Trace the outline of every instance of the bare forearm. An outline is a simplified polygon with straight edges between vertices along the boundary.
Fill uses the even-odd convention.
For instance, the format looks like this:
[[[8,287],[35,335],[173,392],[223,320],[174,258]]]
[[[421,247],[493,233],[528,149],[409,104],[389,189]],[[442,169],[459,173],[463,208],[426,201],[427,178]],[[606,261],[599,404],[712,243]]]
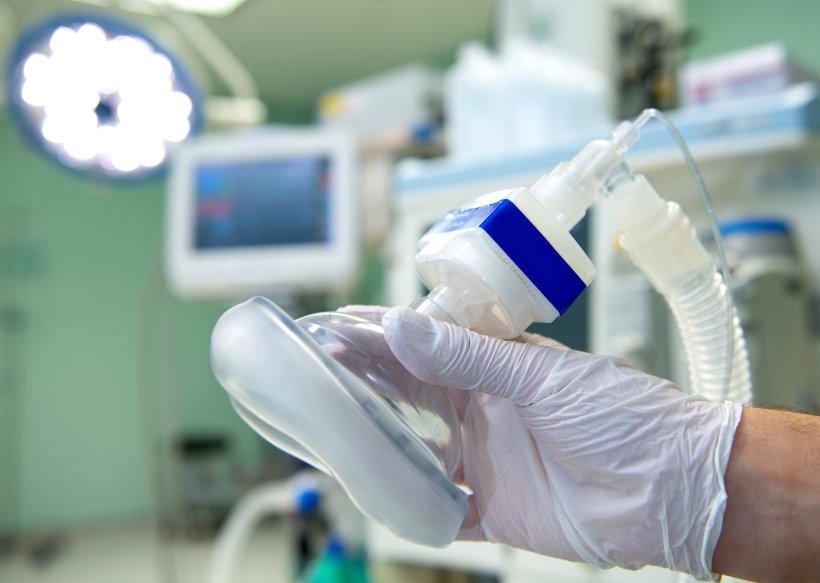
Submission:
[[[726,475],[728,500],[722,531],[713,559],[713,568],[716,572],[754,581],[775,582],[815,582],[820,580],[820,417],[787,412],[751,408],[745,410],[736,434]]]

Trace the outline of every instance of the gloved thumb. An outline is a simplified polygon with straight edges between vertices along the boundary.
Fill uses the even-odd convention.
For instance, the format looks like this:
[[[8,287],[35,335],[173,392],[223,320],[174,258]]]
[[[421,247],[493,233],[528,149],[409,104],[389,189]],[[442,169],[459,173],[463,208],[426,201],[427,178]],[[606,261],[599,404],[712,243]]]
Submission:
[[[472,390],[510,399],[515,403],[523,406],[531,404],[542,391],[550,370],[566,351],[532,344],[506,341],[481,335],[457,326],[436,320],[406,307],[391,308],[384,315],[382,321],[388,345],[401,363],[416,377],[427,383],[452,388]]]

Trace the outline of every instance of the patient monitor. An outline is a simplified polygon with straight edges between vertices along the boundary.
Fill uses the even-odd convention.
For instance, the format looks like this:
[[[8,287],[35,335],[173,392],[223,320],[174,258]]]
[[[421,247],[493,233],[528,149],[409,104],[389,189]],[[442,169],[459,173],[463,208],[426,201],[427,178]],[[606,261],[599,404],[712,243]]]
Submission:
[[[274,128],[223,134],[210,134],[188,143],[176,153],[170,168],[167,194],[165,268],[170,287],[179,296],[201,298],[238,298],[256,294],[269,295],[344,291],[353,278],[357,257],[358,215],[354,168],[354,142],[344,134],[327,130]]]

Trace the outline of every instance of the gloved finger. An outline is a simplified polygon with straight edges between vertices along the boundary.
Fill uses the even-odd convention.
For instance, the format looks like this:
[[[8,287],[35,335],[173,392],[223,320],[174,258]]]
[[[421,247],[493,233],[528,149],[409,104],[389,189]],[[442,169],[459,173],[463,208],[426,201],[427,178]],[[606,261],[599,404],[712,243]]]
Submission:
[[[480,512],[474,495],[470,495],[467,500],[468,504],[468,511],[462,523],[462,525],[456,537],[456,540],[463,541],[486,541],[487,537],[482,526]]]
[[[334,345],[338,344],[340,350],[333,350],[333,356],[339,360],[352,358],[364,361],[393,361],[396,365],[400,366],[394,354],[387,344],[379,324],[375,323],[370,319],[348,313],[341,318],[337,317],[325,331],[326,336],[334,340]],[[326,343],[324,350],[328,351]]]
[[[569,347],[551,338],[543,336],[539,334],[525,332],[514,339],[517,342],[541,345],[557,349],[570,350]]]
[[[373,305],[354,305],[339,306],[336,311],[342,313],[351,314],[367,318],[380,323],[384,314],[389,308],[388,307]]]
[[[455,407],[458,418],[460,422],[464,421],[466,410],[471,398],[471,394],[465,391],[456,389],[451,389],[449,392],[450,397]]]
[[[390,309],[383,317],[383,324],[388,345],[404,366],[417,377],[430,384],[476,391],[513,400],[515,404],[525,406],[535,401],[537,396],[543,396],[544,384],[551,370],[569,351],[530,344],[506,341],[484,336],[444,322],[440,322],[406,307]]]

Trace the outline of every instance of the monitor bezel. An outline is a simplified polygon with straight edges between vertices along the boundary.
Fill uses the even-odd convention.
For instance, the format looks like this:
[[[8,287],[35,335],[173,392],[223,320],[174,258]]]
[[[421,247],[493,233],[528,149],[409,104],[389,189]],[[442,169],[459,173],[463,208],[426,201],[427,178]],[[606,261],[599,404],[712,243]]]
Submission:
[[[166,273],[171,290],[184,297],[234,298],[257,294],[302,292],[322,293],[343,291],[350,285],[355,271],[359,232],[355,180],[355,145],[351,136],[337,129],[277,129],[206,135],[188,143],[176,152],[170,166],[167,194],[166,241]],[[327,158],[329,167],[328,240],[324,242],[245,247],[196,248],[196,215],[197,207],[196,170],[208,164],[223,164],[291,159],[300,157]]]

